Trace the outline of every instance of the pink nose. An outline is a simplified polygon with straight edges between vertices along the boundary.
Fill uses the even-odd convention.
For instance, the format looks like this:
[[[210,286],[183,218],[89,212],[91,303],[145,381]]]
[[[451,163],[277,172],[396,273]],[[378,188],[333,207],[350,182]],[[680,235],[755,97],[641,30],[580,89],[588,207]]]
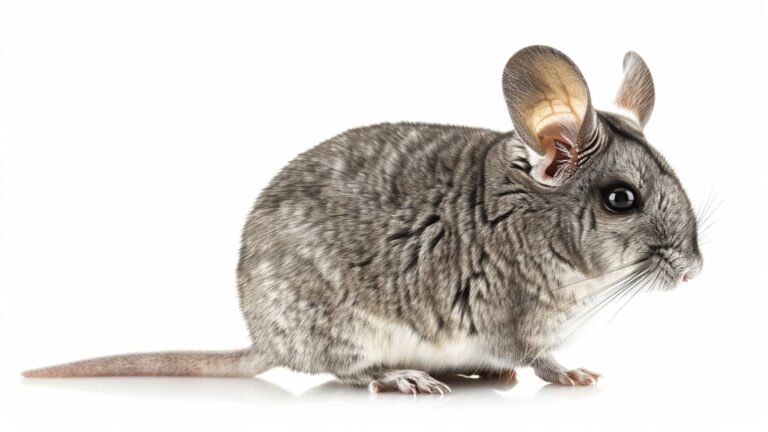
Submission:
[[[690,273],[688,272],[684,273],[684,274],[682,278],[682,281],[685,282],[689,281],[690,277]]]

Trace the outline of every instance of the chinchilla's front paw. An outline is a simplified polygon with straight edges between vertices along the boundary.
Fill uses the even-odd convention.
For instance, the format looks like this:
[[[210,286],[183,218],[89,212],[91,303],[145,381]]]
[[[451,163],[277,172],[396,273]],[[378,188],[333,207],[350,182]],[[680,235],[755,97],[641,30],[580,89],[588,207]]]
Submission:
[[[583,368],[570,370],[559,373],[554,376],[555,380],[550,382],[567,386],[586,386],[596,384],[601,375]]]
[[[586,386],[596,384],[601,375],[583,368],[568,370],[564,368],[551,357],[546,357],[537,360],[532,364],[535,374],[543,380],[552,383],[567,386]]]

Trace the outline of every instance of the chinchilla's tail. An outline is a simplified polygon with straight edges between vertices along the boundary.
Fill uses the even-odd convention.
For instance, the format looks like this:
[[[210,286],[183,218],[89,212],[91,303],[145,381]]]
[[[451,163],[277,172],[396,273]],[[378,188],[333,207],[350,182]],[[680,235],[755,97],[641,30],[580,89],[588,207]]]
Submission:
[[[44,368],[29,370],[22,373],[23,377],[36,378],[91,377],[122,376],[196,376],[219,377],[250,377],[265,371],[270,367],[262,358],[250,349],[232,351],[192,351],[141,353],[103,357],[73,362]]]

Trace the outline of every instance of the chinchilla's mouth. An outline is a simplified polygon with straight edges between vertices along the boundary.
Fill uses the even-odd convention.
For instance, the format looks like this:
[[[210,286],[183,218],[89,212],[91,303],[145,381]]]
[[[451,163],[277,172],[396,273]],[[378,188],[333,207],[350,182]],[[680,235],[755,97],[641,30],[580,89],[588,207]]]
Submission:
[[[646,290],[650,291],[659,290],[669,290],[675,288],[683,278],[685,270],[681,264],[684,258],[669,246],[654,246],[647,263],[649,269],[647,278],[648,278]]]

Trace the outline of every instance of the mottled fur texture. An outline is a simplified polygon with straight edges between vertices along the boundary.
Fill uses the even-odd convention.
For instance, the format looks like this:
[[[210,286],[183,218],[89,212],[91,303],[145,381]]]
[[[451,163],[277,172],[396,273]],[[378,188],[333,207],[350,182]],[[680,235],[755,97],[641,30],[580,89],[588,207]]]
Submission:
[[[206,368],[189,367],[204,361],[183,353],[156,354],[143,368],[137,364],[143,357],[119,356],[28,372],[28,376],[63,376],[169,374],[252,375],[276,366],[311,373],[331,373],[350,384],[409,393],[447,391],[448,387],[429,375],[482,373],[514,379],[514,367],[531,366],[543,380],[568,385],[593,383],[599,375],[584,369],[566,370],[550,354],[574,328],[574,322],[595,310],[595,305],[635,294],[643,285],[669,289],[701,268],[695,216],[682,186],[663,158],[647,142],[641,130],[653,107],[652,82],[642,59],[631,52],[628,71],[617,101],[631,116],[593,110],[581,73],[563,54],[547,47],[530,47],[513,56],[505,71],[505,91],[516,128],[512,133],[465,127],[407,123],[383,124],[347,131],[298,156],[275,177],[256,202],[244,229],[238,275],[240,303],[253,343],[248,351],[210,354],[224,360]],[[642,201],[638,211],[618,214],[605,208],[603,190],[616,182],[633,186]],[[164,356],[177,356],[162,367]]]

